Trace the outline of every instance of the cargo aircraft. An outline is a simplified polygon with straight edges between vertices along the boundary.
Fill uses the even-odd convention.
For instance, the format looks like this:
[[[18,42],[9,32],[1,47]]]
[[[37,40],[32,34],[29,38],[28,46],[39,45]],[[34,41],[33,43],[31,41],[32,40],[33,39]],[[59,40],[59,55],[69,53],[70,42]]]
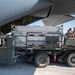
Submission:
[[[10,31],[11,25],[27,25],[38,20],[42,20],[45,25],[47,26],[52,25],[50,26],[55,26],[66,22],[71,20],[75,19],[73,16],[70,16],[75,14],[75,0],[0,0],[0,31],[6,33]]]

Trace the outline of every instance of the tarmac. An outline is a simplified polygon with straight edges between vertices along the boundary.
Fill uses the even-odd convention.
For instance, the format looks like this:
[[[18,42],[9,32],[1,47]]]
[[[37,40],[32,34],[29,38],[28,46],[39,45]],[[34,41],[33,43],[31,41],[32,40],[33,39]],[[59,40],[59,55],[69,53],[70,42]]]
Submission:
[[[75,67],[69,67],[65,64],[59,63],[50,63],[50,65],[49,65],[45,68],[38,68],[33,64],[26,62],[20,61],[22,62],[18,62],[12,65],[6,65],[0,64],[0,75],[75,75]]]

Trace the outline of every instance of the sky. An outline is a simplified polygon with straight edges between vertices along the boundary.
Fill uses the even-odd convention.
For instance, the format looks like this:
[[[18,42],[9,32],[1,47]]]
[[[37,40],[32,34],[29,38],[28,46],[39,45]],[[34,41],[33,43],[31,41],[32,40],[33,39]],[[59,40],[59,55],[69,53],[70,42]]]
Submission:
[[[72,28],[72,31],[75,26],[75,20],[73,20],[62,24],[60,25],[63,25],[63,32],[64,34],[68,32],[66,31],[70,28]],[[43,20],[38,20],[40,21],[37,21],[33,23],[29,24],[29,26],[44,26],[43,22],[41,21]]]
[[[69,28],[72,28],[72,31],[75,26],[75,20],[73,20],[68,22],[67,22],[63,24],[63,32],[66,33]]]

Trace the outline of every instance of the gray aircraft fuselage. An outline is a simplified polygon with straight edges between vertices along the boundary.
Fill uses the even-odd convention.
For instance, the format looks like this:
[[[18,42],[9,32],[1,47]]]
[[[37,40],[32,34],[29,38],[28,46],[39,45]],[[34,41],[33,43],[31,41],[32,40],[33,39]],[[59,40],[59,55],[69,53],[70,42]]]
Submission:
[[[49,2],[45,0],[0,0],[0,25],[2,25],[12,21],[19,18],[32,13],[44,8],[50,6],[50,2]]]
[[[49,17],[48,21],[44,20],[44,22],[51,22],[53,21],[52,25],[55,25],[54,21],[57,22],[58,22],[57,18],[60,19],[60,23],[56,23],[58,24],[63,23],[67,21],[72,20],[72,18],[68,16],[69,17],[65,17],[66,15],[70,15],[75,14],[75,0],[0,0],[0,25],[3,25],[13,21],[27,15],[30,15],[40,17],[44,17],[44,14],[45,16],[47,12],[47,16],[45,17]],[[51,7],[50,9],[48,8]],[[67,19],[70,18],[69,20]],[[47,24],[49,25],[50,23]],[[63,20],[62,18],[63,16]],[[49,9],[46,9],[47,8]],[[49,20],[50,18],[50,21]]]

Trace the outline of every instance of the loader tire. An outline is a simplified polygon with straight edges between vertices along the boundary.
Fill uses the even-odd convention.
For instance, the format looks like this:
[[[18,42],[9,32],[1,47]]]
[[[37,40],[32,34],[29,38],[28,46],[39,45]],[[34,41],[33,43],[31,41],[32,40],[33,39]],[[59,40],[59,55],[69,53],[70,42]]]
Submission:
[[[45,53],[40,53],[36,55],[34,59],[35,65],[40,68],[44,68],[45,67],[49,64],[50,60],[49,56]]]

